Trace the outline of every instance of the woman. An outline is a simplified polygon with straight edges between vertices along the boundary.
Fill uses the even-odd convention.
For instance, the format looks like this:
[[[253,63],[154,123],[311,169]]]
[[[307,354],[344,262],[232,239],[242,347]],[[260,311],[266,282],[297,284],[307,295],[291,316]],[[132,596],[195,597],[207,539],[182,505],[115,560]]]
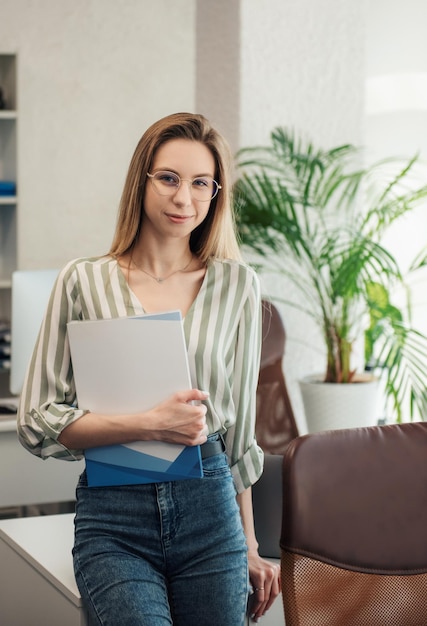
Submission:
[[[256,391],[260,349],[260,292],[256,274],[240,260],[230,201],[230,155],[226,143],[202,115],[179,113],[160,120],[146,131],[133,154],[122,196],[116,231],[108,256],[71,261],[61,272],[54,289],[23,390],[17,428],[22,444],[37,456],[79,460],[86,448],[142,440],[156,440],[201,447],[204,478],[152,484],[112,487],[88,487],[84,471],[77,486],[74,557],[76,578],[91,624],[114,625],[243,625],[250,583],[255,592],[251,612],[255,622],[269,608],[280,590],[279,569],[258,555],[252,515],[251,486],[261,475],[263,458],[254,436]],[[176,309],[181,310],[194,390],[179,392],[148,411],[130,415],[101,415],[77,407],[65,324],[71,320],[112,318]]]

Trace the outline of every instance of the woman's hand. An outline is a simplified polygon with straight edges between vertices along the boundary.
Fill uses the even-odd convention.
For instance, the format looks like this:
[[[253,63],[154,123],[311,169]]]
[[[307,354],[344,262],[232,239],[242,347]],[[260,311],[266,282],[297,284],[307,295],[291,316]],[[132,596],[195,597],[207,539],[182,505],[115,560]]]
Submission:
[[[259,556],[257,551],[248,552],[249,573],[250,581],[253,589],[253,593],[250,599],[249,613],[252,620],[256,622],[266,613],[271,606],[281,590],[281,576],[280,565],[268,561]]]
[[[252,490],[249,488],[237,495],[237,499],[240,509],[243,527],[246,537],[248,549],[248,558],[249,576],[253,591],[249,604],[249,613],[253,621],[257,622],[268,610],[271,606],[281,590],[281,577],[280,566],[260,557],[258,551],[258,544],[255,534],[252,501]]]
[[[207,439],[208,430],[206,423],[206,406],[200,403],[210,394],[193,388],[193,390],[178,392],[160,404],[147,411],[135,414],[125,415],[105,415],[88,412],[67,426],[58,437],[59,442],[70,450],[85,449],[91,447],[125,443],[137,440],[155,440],[186,445],[194,445],[203,444]]]
[[[207,407],[200,403],[207,398],[209,394],[196,389],[183,392],[178,392],[165,401],[148,411],[144,415],[145,425],[150,424],[150,439],[165,441],[185,445],[198,445],[206,442],[208,431],[206,421],[206,415]]]

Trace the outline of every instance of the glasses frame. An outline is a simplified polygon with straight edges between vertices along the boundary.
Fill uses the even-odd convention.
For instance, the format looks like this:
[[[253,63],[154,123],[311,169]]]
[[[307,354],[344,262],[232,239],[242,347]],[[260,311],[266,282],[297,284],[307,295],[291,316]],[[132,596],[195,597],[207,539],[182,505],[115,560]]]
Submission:
[[[172,172],[168,170],[160,170],[153,173],[147,172],[147,176],[151,181],[153,187],[156,192],[160,195],[165,197],[174,195],[181,187],[182,182],[188,182],[190,190],[191,196],[193,199],[199,202],[209,202],[213,200],[217,195],[219,191],[223,188],[216,180],[211,177],[207,177],[212,180],[216,187],[215,193],[208,199],[204,200],[200,199],[194,197],[193,192],[192,183],[199,178],[204,178],[199,176],[192,179],[186,179],[179,176],[176,172]],[[156,186],[154,180],[157,174],[164,173],[172,174],[177,177],[179,182],[177,188],[175,189],[172,188],[171,193],[161,193]]]

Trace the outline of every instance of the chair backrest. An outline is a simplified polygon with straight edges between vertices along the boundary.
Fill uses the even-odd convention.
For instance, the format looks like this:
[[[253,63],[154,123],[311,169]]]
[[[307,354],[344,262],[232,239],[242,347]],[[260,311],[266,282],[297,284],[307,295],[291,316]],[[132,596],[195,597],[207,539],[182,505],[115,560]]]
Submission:
[[[288,443],[298,435],[298,431],[287,388],[283,371],[283,358],[285,350],[285,342],[286,336],[284,326],[277,308],[267,301],[263,301],[262,338],[262,345],[260,371],[257,392],[257,410],[256,433],[258,443],[265,452],[273,454],[283,454]]]
[[[328,431],[301,436],[290,443],[284,456],[283,471],[283,503],[281,545],[283,598],[286,626],[419,626],[427,622],[427,422]]]

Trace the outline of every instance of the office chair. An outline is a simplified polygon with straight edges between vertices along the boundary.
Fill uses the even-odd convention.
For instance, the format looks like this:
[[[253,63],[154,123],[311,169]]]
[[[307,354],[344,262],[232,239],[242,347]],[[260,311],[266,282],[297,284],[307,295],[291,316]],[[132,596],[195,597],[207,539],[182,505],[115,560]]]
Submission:
[[[280,545],[282,494],[282,465],[284,452],[289,442],[299,434],[287,389],[282,367],[285,345],[285,330],[279,313],[275,306],[263,300],[261,365],[257,390],[257,409],[256,432],[257,441],[265,454],[263,475],[252,487],[253,510],[256,535],[259,545],[259,553],[265,557],[280,558]]]
[[[320,432],[299,437],[290,443],[284,456],[283,471],[283,503],[281,545],[283,599],[286,626],[421,626],[427,623],[427,423],[421,422]]]
[[[263,305],[262,330],[262,345],[260,369],[257,391],[257,408],[256,435],[258,443],[264,452],[272,454],[283,454],[288,443],[299,434],[288,393],[282,365],[285,348],[285,342],[286,336],[284,326],[277,308],[271,303],[264,300]]]

